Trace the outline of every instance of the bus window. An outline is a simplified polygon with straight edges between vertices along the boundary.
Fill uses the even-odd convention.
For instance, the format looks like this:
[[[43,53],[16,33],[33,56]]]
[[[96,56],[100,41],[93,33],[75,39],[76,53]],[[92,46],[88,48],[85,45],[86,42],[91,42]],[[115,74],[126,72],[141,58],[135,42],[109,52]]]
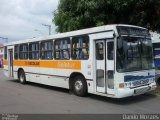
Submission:
[[[107,52],[108,50],[107,55],[108,60],[113,60],[114,52],[113,54],[114,50],[114,42],[108,42],[107,45]]]
[[[62,60],[66,60],[70,59],[70,39],[69,38],[65,38],[67,39],[56,40],[54,45],[55,51],[55,59]]]
[[[15,45],[14,48],[14,58],[15,60],[19,59],[19,55],[18,57],[19,53],[19,45]]]
[[[103,60],[104,58],[104,50],[103,45],[104,47],[103,42],[99,42],[97,43],[96,44],[96,59],[99,60]]]
[[[87,36],[81,36],[79,37],[73,37],[72,40],[72,59],[77,60],[75,59],[81,60],[85,60],[89,58],[89,37]]]
[[[40,55],[41,53],[40,57],[41,55],[41,59],[46,60],[54,59],[53,58],[53,41],[51,40],[52,41],[47,41],[41,42]]]
[[[22,59],[28,59],[28,44],[21,44],[20,47],[19,58]]]
[[[29,46],[29,59],[34,60],[40,59],[39,58],[39,42],[34,42],[36,43],[30,43]]]
[[[7,60],[7,47],[4,47],[4,59]]]

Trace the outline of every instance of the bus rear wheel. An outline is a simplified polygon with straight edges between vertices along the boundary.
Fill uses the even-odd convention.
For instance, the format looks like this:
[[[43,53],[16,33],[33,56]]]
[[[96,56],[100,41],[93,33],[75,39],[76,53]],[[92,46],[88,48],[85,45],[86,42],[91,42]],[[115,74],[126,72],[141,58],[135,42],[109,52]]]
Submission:
[[[73,87],[73,91],[75,95],[83,97],[87,95],[87,83],[84,77],[80,75],[79,75],[74,78]]]
[[[26,83],[26,79],[25,72],[22,70],[20,70],[19,75],[19,80],[21,84],[25,84]]]

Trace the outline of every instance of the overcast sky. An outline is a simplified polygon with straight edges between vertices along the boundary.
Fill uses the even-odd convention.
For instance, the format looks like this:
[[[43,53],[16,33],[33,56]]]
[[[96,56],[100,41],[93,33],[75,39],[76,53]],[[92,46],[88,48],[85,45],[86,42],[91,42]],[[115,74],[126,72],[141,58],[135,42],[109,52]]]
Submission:
[[[31,38],[35,37],[48,35],[48,28],[44,26],[41,25],[43,24],[47,24],[52,25],[52,34],[55,34],[55,27],[53,23],[52,24],[52,19],[53,17],[52,12],[56,10],[58,5],[59,0],[0,0],[0,37],[6,37],[10,40],[8,41],[20,40],[24,39]],[[0,42],[4,42],[4,40],[0,38]]]

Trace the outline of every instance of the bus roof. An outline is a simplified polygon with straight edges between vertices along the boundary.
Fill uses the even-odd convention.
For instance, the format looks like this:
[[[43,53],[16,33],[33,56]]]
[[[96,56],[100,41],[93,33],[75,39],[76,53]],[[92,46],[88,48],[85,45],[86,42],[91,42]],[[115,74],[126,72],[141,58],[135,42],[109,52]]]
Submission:
[[[100,32],[106,31],[113,30],[117,27],[116,26],[136,27],[143,29],[147,29],[142,27],[132,25],[120,24],[113,24],[111,25],[107,25],[96,27],[84,29],[74,31],[62,33],[58,33],[58,34],[51,35],[40,37],[27,39],[23,40],[19,40],[4,44],[4,46],[7,46],[17,44],[29,43],[38,41],[47,40],[62,38],[75,36],[88,34]]]

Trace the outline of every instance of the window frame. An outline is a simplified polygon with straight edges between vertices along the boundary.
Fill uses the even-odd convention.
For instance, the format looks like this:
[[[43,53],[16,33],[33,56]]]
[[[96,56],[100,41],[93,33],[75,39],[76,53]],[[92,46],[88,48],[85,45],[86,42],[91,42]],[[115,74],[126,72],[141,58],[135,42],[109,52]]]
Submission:
[[[29,59],[32,60],[39,60],[40,58],[40,45],[39,41],[37,42],[33,42],[29,43]],[[37,47],[33,48],[37,50],[32,50],[32,45],[36,45],[34,44],[38,44],[38,50],[36,49]],[[35,56],[38,52],[38,57],[34,58],[33,58],[32,54],[33,55],[34,52]]]
[[[43,60],[53,60],[54,56],[54,45],[53,40],[47,40],[45,41],[41,41],[40,44],[40,59]],[[45,55],[45,53],[49,54],[47,53],[51,52],[51,58],[47,59],[46,58],[42,58],[42,53],[43,51]],[[47,43],[51,44],[50,48],[51,46],[51,49],[47,49],[42,50],[42,44],[46,45],[44,44]],[[47,47],[48,48],[48,44]],[[44,46],[44,48],[45,48],[45,47]]]
[[[19,49],[20,45],[19,44],[15,44],[17,45],[14,45],[14,59],[17,60],[19,59]],[[17,50],[16,48],[17,46]]]
[[[105,45],[104,41],[102,41],[97,43],[96,44],[96,49],[95,47],[96,51],[96,60],[104,60],[105,56],[104,54],[105,48],[104,43]],[[102,48],[98,47],[100,46],[97,47],[98,44],[101,44],[102,46]],[[100,54],[101,50],[103,52],[104,53]]]
[[[54,59],[57,60],[70,60],[71,56],[71,41],[69,37],[65,37],[67,38],[56,39],[54,42]],[[64,47],[63,45],[65,44],[61,44],[65,41],[67,41],[67,48],[62,48]],[[68,54],[68,58],[65,58],[64,55],[65,52],[69,52],[66,54]],[[59,57],[58,59],[56,55],[57,55],[56,51],[57,52],[59,53]],[[58,50],[57,47],[56,45],[58,45],[57,42],[59,42]],[[63,47],[61,48],[59,47]]]
[[[25,60],[29,58],[29,56],[28,52],[29,48],[28,43],[22,43],[24,44],[20,44],[19,47],[19,59],[21,60]],[[21,46],[25,45],[27,46],[27,50],[25,51],[22,50],[21,52]],[[22,57],[21,59],[21,55],[22,53],[25,54],[27,54],[27,57],[26,58]]]
[[[8,52],[7,47],[8,46],[5,46],[4,49],[4,59],[7,60],[7,55],[8,57],[7,50]]]
[[[90,53],[90,42],[89,35],[79,35],[81,36],[76,36],[72,37],[71,50],[71,56],[72,60],[88,60],[90,56],[89,57]],[[82,59],[82,57],[76,57],[75,59],[75,55],[73,55],[75,51],[76,53],[78,49],[78,52],[84,52],[83,51],[83,49],[86,49],[87,54],[88,52],[88,57],[86,58],[84,58],[85,54]],[[78,40],[81,38],[83,38],[82,41],[82,46],[79,45],[79,47],[73,48],[73,44],[74,42],[73,41],[77,39],[78,42],[76,43],[75,41],[76,45],[79,44],[80,41]],[[89,43],[84,47],[83,48],[83,43]],[[87,40],[87,42],[83,42],[85,40]],[[72,51],[75,50],[74,52]],[[79,54],[81,53],[79,53],[77,53]]]

